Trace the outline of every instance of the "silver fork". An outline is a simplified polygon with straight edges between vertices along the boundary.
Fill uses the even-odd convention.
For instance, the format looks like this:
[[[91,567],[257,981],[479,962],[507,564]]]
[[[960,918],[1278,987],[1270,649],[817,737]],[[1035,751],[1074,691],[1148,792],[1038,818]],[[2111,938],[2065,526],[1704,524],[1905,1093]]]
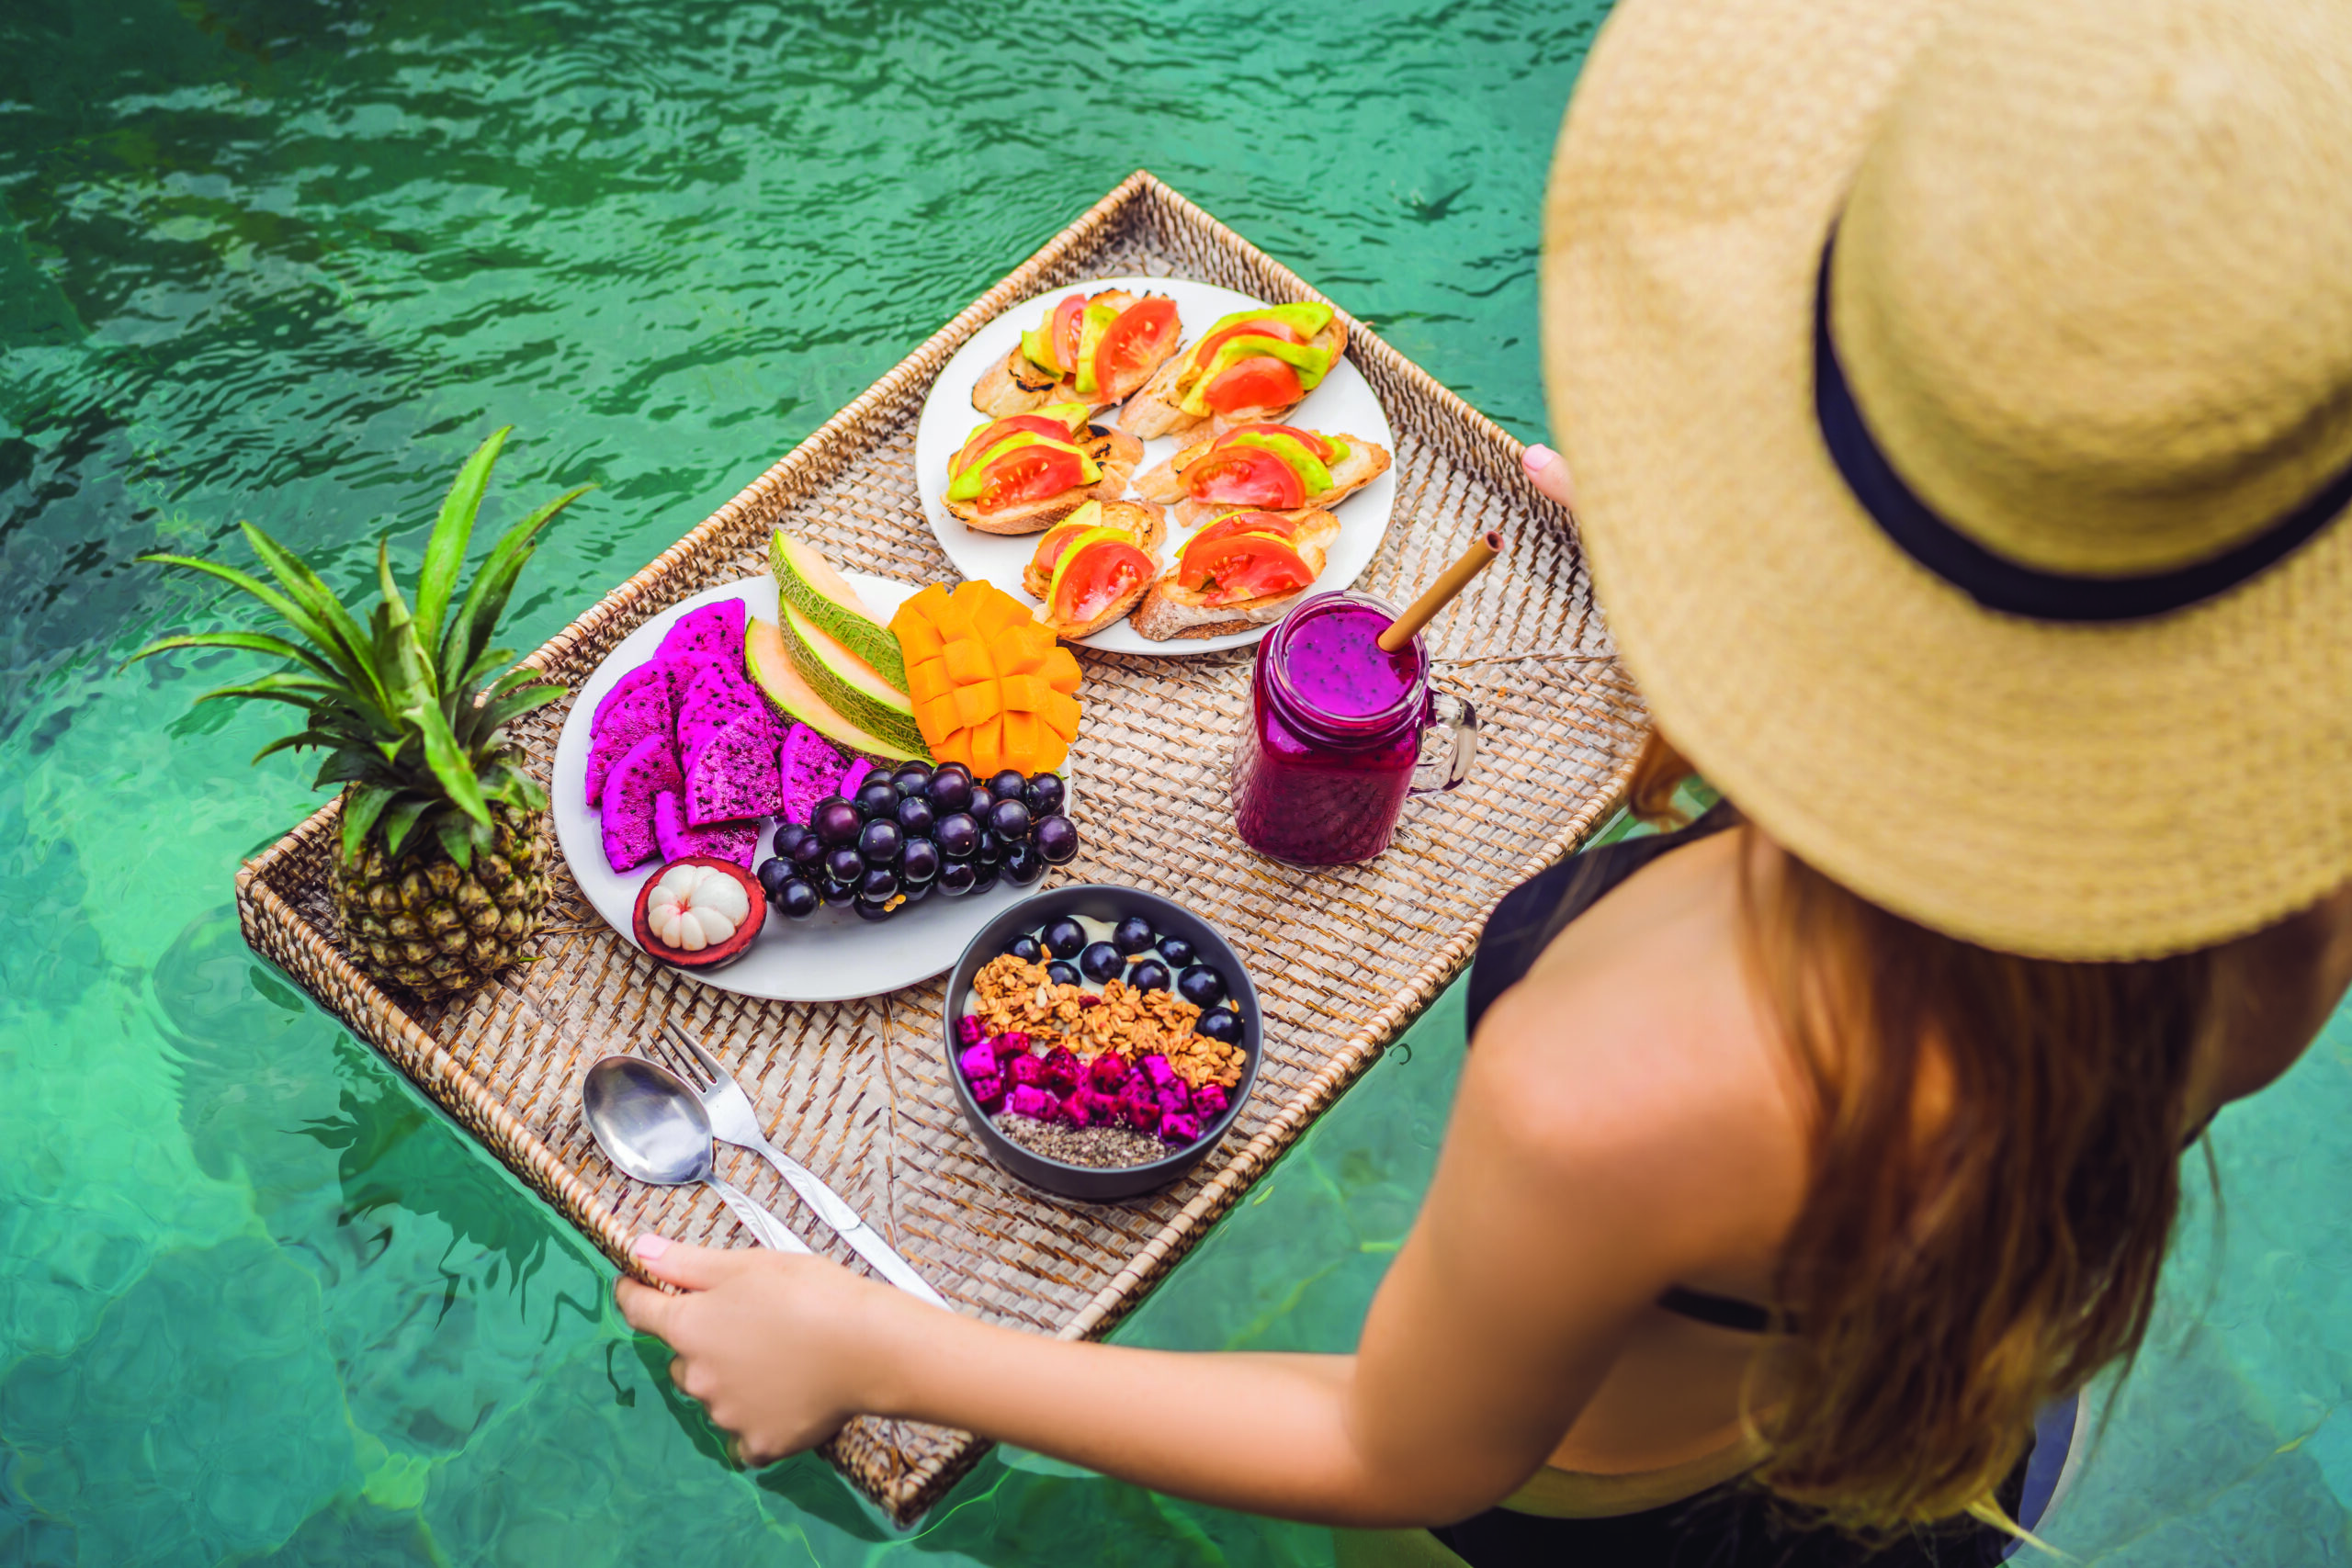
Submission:
[[[778,1149],[766,1136],[753,1103],[724,1066],[673,1021],[665,1021],[662,1031],[670,1044],[670,1058],[688,1085],[696,1089],[718,1139],[752,1151],[764,1158],[804,1201],[887,1280],[919,1298],[950,1311],[949,1303],[845,1201],[810,1170]]]

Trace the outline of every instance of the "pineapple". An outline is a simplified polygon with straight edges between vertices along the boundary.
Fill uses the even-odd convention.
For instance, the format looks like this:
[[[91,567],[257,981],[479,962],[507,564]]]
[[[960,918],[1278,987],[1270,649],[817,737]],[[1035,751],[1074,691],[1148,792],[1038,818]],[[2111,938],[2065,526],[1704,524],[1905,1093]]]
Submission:
[[[280,750],[314,747],[327,753],[314,783],[342,785],[342,818],[330,886],[349,956],[363,970],[430,1000],[476,985],[516,958],[537,928],[548,894],[544,790],[527,773],[503,727],[566,693],[514,662],[514,650],[489,646],[516,581],[547,524],[591,486],[577,487],[526,516],[499,539],[461,594],[458,580],[481,501],[510,427],[499,429],[462,466],[426,544],[412,607],[393,578],[387,542],[378,548],[381,598],[364,627],[303,561],[250,523],[242,531],[278,586],[209,560],[158,554],[141,558],[216,576],[260,600],[290,626],[299,642],[259,632],[226,631],[159,638],[132,656],[134,661],[174,648],[220,648],[263,653],[285,661],[283,670],[200,696],[278,701],[304,710],[305,727],[262,748],[254,762]]]

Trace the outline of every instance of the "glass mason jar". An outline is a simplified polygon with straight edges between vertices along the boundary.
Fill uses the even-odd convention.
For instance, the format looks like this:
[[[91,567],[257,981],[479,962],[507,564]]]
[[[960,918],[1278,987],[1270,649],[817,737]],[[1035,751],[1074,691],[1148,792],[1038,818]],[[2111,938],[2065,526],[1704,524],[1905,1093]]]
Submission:
[[[1375,638],[1396,620],[1396,608],[1369,595],[1332,592],[1302,600],[1258,645],[1250,704],[1236,745],[1230,781],[1237,829],[1244,841],[1268,856],[1300,864],[1340,864],[1370,860],[1389,847],[1405,800],[1412,794],[1452,791],[1466,778],[1475,754],[1477,720],[1470,704],[1430,686],[1427,647],[1420,637],[1394,655],[1379,649]],[[1424,742],[1434,736],[1445,743],[1437,757],[1422,761]]]

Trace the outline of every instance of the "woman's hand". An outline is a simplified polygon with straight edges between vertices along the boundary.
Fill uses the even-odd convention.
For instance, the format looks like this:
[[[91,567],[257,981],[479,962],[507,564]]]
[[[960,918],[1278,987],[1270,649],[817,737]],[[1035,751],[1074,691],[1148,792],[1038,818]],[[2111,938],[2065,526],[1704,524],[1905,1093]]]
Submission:
[[[732,1435],[734,1457],[745,1465],[763,1465],[825,1441],[854,1414],[874,1407],[879,1395],[871,1374],[888,1359],[876,1354],[911,1313],[938,1314],[932,1308],[820,1258],[753,1248],[707,1248],[678,1244],[650,1235],[639,1237],[633,1250],[649,1272],[687,1292],[671,1296],[625,1277],[616,1285],[617,1304],[633,1328],[660,1337],[677,1352],[669,1371],[679,1391],[703,1404],[714,1424]]]
[[[1523,457],[1523,468],[1539,491],[1573,512],[1576,506],[1573,480],[1565,459],[1548,446],[1539,444],[1526,447]]]

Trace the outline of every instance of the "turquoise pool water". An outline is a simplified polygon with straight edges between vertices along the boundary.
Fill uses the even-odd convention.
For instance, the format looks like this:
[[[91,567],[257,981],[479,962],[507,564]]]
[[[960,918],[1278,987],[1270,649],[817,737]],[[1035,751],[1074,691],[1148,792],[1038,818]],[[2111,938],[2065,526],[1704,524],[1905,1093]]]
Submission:
[[[1603,4],[1309,6],[1110,6],[412,4],[17,0],[0,15],[0,1563],[1326,1562],[1328,1535],[1166,1500],[1021,1454],[992,1459],[910,1539],[894,1535],[813,1461],[740,1476],[608,1309],[605,1267],[398,1078],[241,947],[229,901],[233,863],[311,808],[299,763],[244,761],[277,728],[268,714],[186,708],[207,668],[115,667],[147,635],[213,615],[213,595],[129,563],[143,548],[205,548],[240,516],[260,521],[356,588],[379,532],[413,546],[449,469],[493,423],[521,426],[490,513],[581,478],[598,481],[526,580],[514,634],[527,647],[679,535],[1132,167],[1146,164],[1365,316],[1430,370],[1523,435],[1543,431],[1532,335],[1535,206],[1555,123]],[[2283,1089],[2221,1121],[2226,1240],[2199,1211],[2167,1284],[2165,1325],[2053,1538],[2081,1557],[2143,1565],[2343,1562],[2352,1480],[2352,1223],[2351,1031],[2342,1021]],[[1462,1042],[1449,998],[1120,1331],[1139,1344],[1343,1348],[1425,1182]],[[1091,64],[1094,38],[1122,39],[1115,66]]]

